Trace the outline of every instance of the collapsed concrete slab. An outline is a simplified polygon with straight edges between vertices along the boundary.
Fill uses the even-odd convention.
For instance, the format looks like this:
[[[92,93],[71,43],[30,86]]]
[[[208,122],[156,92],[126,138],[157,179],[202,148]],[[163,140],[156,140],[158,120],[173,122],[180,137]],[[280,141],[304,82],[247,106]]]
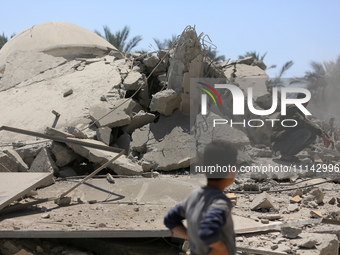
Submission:
[[[40,187],[44,187],[54,183],[53,179],[53,175],[50,173],[0,173],[0,192],[1,196],[0,203],[0,210],[1,210],[12,202],[22,197],[29,192],[34,189]]]
[[[67,147],[68,146],[78,154],[92,162],[98,165],[102,165],[118,154],[118,153],[104,151],[83,146],[74,144],[67,143]],[[120,175],[141,175],[143,171],[142,167],[136,163],[133,162],[125,156],[123,155],[107,167],[112,170],[117,174]],[[86,139],[82,139],[82,141],[102,145],[106,145],[102,142],[93,140]],[[72,140],[77,138],[71,138]]]
[[[0,172],[18,172],[18,168],[17,165],[15,165],[14,161],[6,154],[2,152],[0,152]]]
[[[48,70],[54,69],[68,62],[63,57],[55,57],[36,51],[14,51],[7,57],[6,62],[6,73],[0,81],[0,90],[6,90],[17,85],[22,82],[32,78]]]
[[[43,147],[37,156],[32,163],[31,168],[30,166],[29,172],[48,172],[52,173],[56,176],[60,175],[59,174],[59,169],[56,165],[53,159],[52,160],[51,154],[49,150]]]
[[[221,125],[217,125],[214,127],[213,123],[214,119],[223,119],[214,113],[211,113],[205,117],[201,115],[197,115],[196,120],[191,122],[195,122],[195,126],[193,126],[196,140],[197,140],[197,151],[202,154],[205,146],[205,145],[209,143],[214,140],[220,139],[228,141],[233,143],[239,148],[246,145],[250,145],[250,141],[245,133],[237,129],[232,127],[228,124]]]
[[[5,150],[4,153],[6,153],[13,162],[15,162],[15,165],[18,167],[18,171],[21,172],[27,172],[29,168],[27,165],[20,156],[17,152],[11,149],[7,149],[9,150]]]
[[[63,167],[69,164],[74,161],[77,157],[77,154],[76,154],[69,148],[64,144],[59,142],[53,142],[52,147],[52,152],[56,159],[56,165],[59,167]]]
[[[267,89],[266,82],[269,78],[265,71],[257,66],[252,66],[244,64],[235,64],[229,65],[225,68],[225,72],[226,77],[231,79],[235,82],[245,91],[247,91],[249,87],[253,87],[253,100],[260,96],[267,94]],[[236,73],[235,70],[235,66],[236,68]]]
[[[123,131],[129,134],[133,134],[131,133],[136,129],[141,127],[149,123],[152,123],[155,119],[155,115],[150,113],[145,112],[142,110],[137,113],[138,114],[133,114],[133,116],[131,120],[131,123],[125,127],[123,127]]]
[[[171,89],[167,89],[169,90],[164,90],[157,93],[152,96],[152,99],[150,105],[150,111],[154,111],[158,112],[167,116],[171,115],[174,110],[178,108],[181,102],[181,98],[178,93]]]
[[[97,132],[97,139],[100,141],[104,142],[105,144],[109,146],[111,142],[112,138],[111,140],[111,135],[112,129],[106,126],[104,127],[100,127],[98,128],[96,134]]]
[[[90,118],[95,122],[98,127],[103,127],[107,126],[110,128],[128,125],[131,123],[131,114],[132,110],[136,103],[131,99],[121,99],[115,101],[111,104],[107,103],[103,103],[93,107],[89,109]]]
[[[191,140],[190,133],[190,123],[189,116],[177,110],[170,116],[161,116],[157,123],[148,124],[134,131],[132,135],[131,149],[141,153],[143,160],[149,162],[154,170],[165,170],[163,171],[175,170],[187,167],[190,165],[190,144]]]
[[[135,71],[131,71],[131,73],[130,71],[125,79],[124,78],[123,84],[123,88],[126,90],[137,90],[139,87],[144,85],[148,83],[147,82],[145,75]]]

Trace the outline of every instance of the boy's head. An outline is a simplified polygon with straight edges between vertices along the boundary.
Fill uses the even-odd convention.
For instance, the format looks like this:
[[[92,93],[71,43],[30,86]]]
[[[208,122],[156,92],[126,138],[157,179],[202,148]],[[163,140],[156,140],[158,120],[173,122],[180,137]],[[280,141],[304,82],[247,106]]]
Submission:
[[[205,168],[206,176],[208,180],[221,180],[227,178],[234,178],[236,169],[235,165],[237,161],[237,150],[236,146],[232,143],[227,141],[221,140],[215,140],[205,146],[203,157],[203,167]]]

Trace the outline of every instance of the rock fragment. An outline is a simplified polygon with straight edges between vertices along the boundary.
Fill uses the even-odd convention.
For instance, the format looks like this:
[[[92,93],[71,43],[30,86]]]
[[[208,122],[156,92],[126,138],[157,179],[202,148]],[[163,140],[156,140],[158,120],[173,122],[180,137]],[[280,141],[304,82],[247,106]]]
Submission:
[[[51,153],[46,148],[42,148],[40,152],[36,158],[34,160],[29,170],[29,172],[50,172],[57,176],[59,175],[59,170],[51,156]]]
[[[167,116],[171,115],[173,111],[179,107],[181,100],[180,96],[175,91],[171,89],[167,89],[157,93],[152,96],[152,99],[150,105],[150,110],[152,111],[156,111]]]
[[[290,203],[300,203],[302,200],[300,196],[298,195],[295,196],[291,198],[290,199]]]
[[[287,226],[289,227],[283,227],[281,228],[281,232],[283,236],[291,239],[297,238],[298,235],[302,232],[301,228],[295,227],[291,227]]]
[[[312,210],[310,213],[312,218],[322,218],[322,213],[321,212],[316,210]]]
[[[257,195],[254,199],[250,205],[250,208],[251,210],[266,209],[274,208],[273,201],[272,203],[272,199],[265,191],[264,193]]]

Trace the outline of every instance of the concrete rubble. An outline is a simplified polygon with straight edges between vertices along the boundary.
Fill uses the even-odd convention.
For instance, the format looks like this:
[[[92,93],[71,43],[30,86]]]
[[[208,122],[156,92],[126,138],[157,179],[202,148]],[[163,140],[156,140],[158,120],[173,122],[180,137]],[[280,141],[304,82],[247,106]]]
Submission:
[[[220,94],[225,110],[212,106],[211,112],[204,117],[198,115],[193,124],[190,113],[197,111],[197,105],[190,103],[190,96],[196,91],[190,91],[190,78],[223,78],[245,91],[250,87],[254,88],[253,102],[256,108],[267,109],[271,107],[271,95],[267,87],[268,76],[265,71],[265,64],[250,57],[229,62],[215,63],[204,55],[201,40],[193,28],[188,27],[179,38],[176,46],[168,51],[162,50],[155,54],[123,54],[105,42],[96,50],[80,46],[72,54],[62,47],[53,54],[35,49],[18,48],[6,54],[7,58],[1,63],[0,92],[0,126],[12,126],[63,138],[123,149],[125,154],[108,166],[103,172],[110,174],[112,184],[117,176],[135,176],[159,180],[171,173],[175,176],[186,176],[192,164],[199,164],[204,145],[215,139],[224,139],[235,143],[239,149],[237,166],[287,166],[273,156],[270,146],[271,126],[267,124],[257,128],[225,125],[215,128],[208,123],[223,116],[232,117],[232,102],[230,93]],[[261,172],[240,174],[228,191],[233,201],[235,214],[251,219],[262,226],[280,225],[277,229],[264,233],[239,234],[236,239],[239,246],[295,254],[338,254],[340,231],[338,225],[314,223],[299,225],[295,220],[340,220],[339,178],[325,174],[317,174],[304,171],[273,172]],[[44,140],[0,131],[0,172],[51,172],[57,180],[89,174],[115,156],[117,152],[110,152],[65,142]],[[334,166],[340,163],[340,141],[336,143],[335,150],[324,148],[321,139],[297,155],[304,169],[309,168],[317,163],[323,163]],[[48,248],[40,244],[30,250],[10,240],[0,240],[0,252],[4,254],[32,254]],[[331,129],[328,120],[315,121],[338,139],[340,135],[336,129]],[[61,114],[55,128],[51,128],[56,116],[52,114],[53,110]],[[247,121],[253,117],[249,110],[245,115],[236,117]],[[56,217],[52,212],[42,220],[48,221]],[[278,115],[277,111],[266,118],[276,119]],[[195,144],[193,135],[201,138]],[[289,224],[281,228],[280,224]]]

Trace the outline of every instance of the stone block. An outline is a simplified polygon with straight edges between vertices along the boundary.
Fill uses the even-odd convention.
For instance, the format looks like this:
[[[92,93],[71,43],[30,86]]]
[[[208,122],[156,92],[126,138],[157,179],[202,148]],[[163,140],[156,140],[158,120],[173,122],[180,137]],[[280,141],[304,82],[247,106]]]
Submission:
[[[264,193],[257,195],[252,202],[251,201],[250,208],[251,210],[266,209],[274,208],[273,201],[272,203],[272,199],[265,191]]]
[[[167,116],[171,115],[175,109],[179,107],[181,100],[180,96],[175,91],[171,89],[167,89],[159,92],[153,95],[152,98],[150,105],[150,111],[156,111]]]
[[[27,172],[29,168],[26,163],[25,163],[21,157],[15,150],[9,149],[7,150],[5,150],[4,153],[8,155],[11,160],[17,165],[19,173],[20,172]]]
[[[81,145],[71,144],[66,144],[78,154],[86,158],[91,162],[98,165],[102,165],[108,161],[113,157],[114,157],[119,153],[104,151],[97,149],[86,147]],[[107,167],[112,170],[119,175],[141,175],[143,171],[142,167],[136,163],[133,162],[124,155],[123,155]],[[82,139],[82,141],[93,143],[101,145],[106,145],[102,142],[93,140],[86,139]],[[71,139],[76,139],[75,137]]]
[[[123,88],[126,90],[136,90],[141,86],[145,84],[146,84],[146,80],[145,75],[135,71],[130,71],[127,76],[124,80],[123,83]]]
[[[281,228],[281,232],[283,236],[291,239],[297,238],[298,236],[302,231],[302,229],[297,227],[293,227],[287,226],[288,227],[283,227]]]
[[[58,167],[62,167],[67,165],[74,161],[77,157],[77,154],[75,153],[63,143],[57,142],[53,142],[52,147],[52,152],[56,159],[56,164]]]
[[[290,199],[290,203],[301,203],[302,200],[300,196],[298,195],[296,196],[295,196],[291,198]]]
[[[132,110],[136,103],[131,99],[120,99],[111,104],[107,103],[103,103],[96,106],[90,108],[89,111],[91,120],[95,121],[97,126],[100,127],[108,126],[110,128],[122,126],[127,125],[131,123],[131,119],[130,115]],[[116,109],[113,111],[111,110]]]
[[[132,134],[132,133],[134,130],[154,121],[155,117],[155,115],[150,113],[147,113],[143,111],[139,111],[137,114],[133,115],[132,120],[131,118],[131,123],[125,127],[123,127],[124,132],[129,133],[127,134]]]
[[[16,165],[14,161],[6,154],[2,152],[0,152],[0,172],[18,172],[18,165]]]
[[[45,148],[42,148],[40,152],[34,160],[29,170],[29,172],[50,172],[57,176],[59,175],[59,170],[51,156],[51,154],[49,150]]]
[[[106,126],[104,127],[99,127],[96,131],[97,135],[97,139],[102,142],[109,146],[111,142],[112,139],[111,135],[112,129]]]

